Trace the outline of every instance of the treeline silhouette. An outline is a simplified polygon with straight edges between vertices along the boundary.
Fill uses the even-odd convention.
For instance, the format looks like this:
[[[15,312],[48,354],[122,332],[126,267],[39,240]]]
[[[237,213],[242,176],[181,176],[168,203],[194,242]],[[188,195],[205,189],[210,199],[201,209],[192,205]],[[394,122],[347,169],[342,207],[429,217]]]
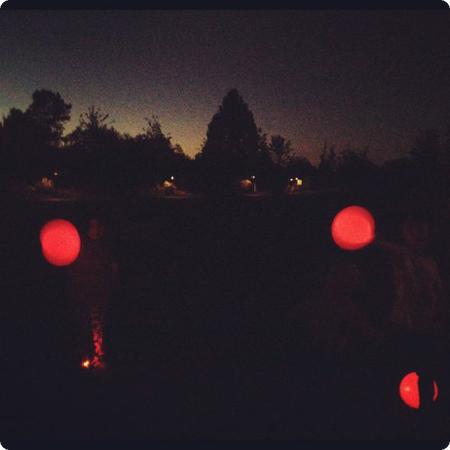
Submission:
[[[450,132],[442,134],[436,130],[419,131],[414,145],[406,156],[377,166],[368,156],[369,149],[348,147],[338,152],[334,146],[324,145],[317,168],[292,145],[291,141],[280,135],[268,135],[256,126],[253,114],[237,90],[233,89],[226,94],[218,110],[211,120],[200,152],[193,159],[186,155],[178,144],[174,144],[170,135],[164,133],[157,117],[146,118],[146,127],[135,136],[120,132],[114,128],[108,114],[93,106],[80,116],[78,125],[71,133],[64,134],[65,126],[70,119],[72,105],[65,102],[59,93],[44,89],[33,92],[31,105],[24,111],[13,107],[0,123],[0,183],[4,186],[32,184],[57,172],[59,187],[70,187],[110,192],[126,192],[133,189],[154,186],[172,177],[183,190],[194,192],[225,193],[236,191],[239,187],[238,181],[244,179],[257,180],[258,190],[279,193],[285,192],[290,179],[297,177],[308,181],[307,185],[320,190],[341,189],[384,192],[418,190],[429,195],[445,196],[449,194],[450,164]]]

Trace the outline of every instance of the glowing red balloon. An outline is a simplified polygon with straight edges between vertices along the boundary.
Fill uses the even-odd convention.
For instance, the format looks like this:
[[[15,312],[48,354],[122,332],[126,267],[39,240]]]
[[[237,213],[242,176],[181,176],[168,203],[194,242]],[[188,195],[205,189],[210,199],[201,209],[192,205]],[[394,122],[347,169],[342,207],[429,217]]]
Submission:
[[[332,238],[339,247],[345,250],[358,250],[372,243],[375,237],[375,221],[371,213],[367,210],[359,206],[349,206],[340,211],[334,218],[331,227]]]
[[[79,234],[75,226],[69,221],[62,219],[57,219],[48,222],[43,226],[40,232],[40,240],[42,252],[45,259],[51,264],[57,266],[67,266],[74,262],[77,258],[80,252],[81,242]]]
[[[401,382],[399,388],[400,396],[404,403],[410,407],[414,409],[419,409],[420,405],[419,375],[415,372],[411,372],[404,377]],[[434,393],[433,397],[433,401],[436,401],[438,397],[438,387],[435,381],[433,381]]]

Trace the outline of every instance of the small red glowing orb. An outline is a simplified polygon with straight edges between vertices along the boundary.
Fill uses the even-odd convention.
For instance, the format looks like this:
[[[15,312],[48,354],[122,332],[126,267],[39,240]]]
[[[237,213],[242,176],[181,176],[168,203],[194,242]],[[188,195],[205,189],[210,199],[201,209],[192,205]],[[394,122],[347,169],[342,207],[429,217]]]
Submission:
[[[75,226],[69,221],[62,219],[56,219],[46,223],[42,228],[40,232],[40,239],[43,256],[49,263],[55,266],[67,266],[74,262],[77,258],[80,252],[81,242],[79,234]]]
[[[419,375],[415,372],[411,372],[405,376],[402,380],[400,384],[399,390],[401,398],[406,405],[414,409],[419,409],[420,405]],[[438,387],[435,381],[433,381],[434,393],[433,397],[433,401],[436,401],[438,397]]]
[[[331,227],[332,237],[337,246],[345,250],[358,250],[372,243],[375,237],[375,221],[371,213],[363,207],[357,206],[349,206],[340,211],[334,218]]]

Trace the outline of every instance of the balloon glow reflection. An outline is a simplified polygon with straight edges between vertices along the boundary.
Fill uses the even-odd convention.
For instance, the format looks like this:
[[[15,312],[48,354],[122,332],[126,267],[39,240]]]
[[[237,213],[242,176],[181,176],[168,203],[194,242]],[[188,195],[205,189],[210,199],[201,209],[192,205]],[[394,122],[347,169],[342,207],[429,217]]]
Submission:
[[[90,314],[90,325],[91,329],[94,354],[92,358],[87,358],[81,362],[81,366],[86,369],[103,369],[105,366],[104,360],[103,337],[104,336],[103,329],[103,317],[100,308],[96,307],[92,307]]]
[[[94,368],[104,368],[104,361],[103,338],[103,318],[100,310],[94,307],[91,313],[92,335],[94,347],[94,357],[91,362]]]

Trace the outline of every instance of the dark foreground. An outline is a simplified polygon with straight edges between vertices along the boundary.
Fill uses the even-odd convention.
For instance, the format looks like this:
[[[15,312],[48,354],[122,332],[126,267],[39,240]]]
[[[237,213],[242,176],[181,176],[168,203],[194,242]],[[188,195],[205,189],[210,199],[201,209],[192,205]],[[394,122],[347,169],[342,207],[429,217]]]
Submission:
[[[372,360],[362,353],[359,360],[342,361],[314,352],[303,338],[306,322],[288,319],[293,308],[316,298],[330,267],[342,257],[329,238],[329,225],[335,213],[343,206],[364,200],[333,196],[301,196],[289,198],[167,199],[112,201],[100,204],[82,203],[43,203],[3,200],[1,251],[4,275],[1,288],[2,389],[1,432],[4,442],[27,439],[302,439],[445,439],[449,429],[447,379],[440,381],[440,401],[425,414],[407,408],[398,397],[398,382],[412,368],[406,361],[402,374],[380,355]],[[101,216],[107,228],[107,242],[120,267],[118,283],[114,289],[107,312],[105,346],[109,366],[99,373],[80,368],[79,352],[65,322],[75,308],[69,301],[67,269],[50,267],[41,256],[38,237],[40,227],[51,218],[61,217],[71,220],[80,230],[90,216]]]

